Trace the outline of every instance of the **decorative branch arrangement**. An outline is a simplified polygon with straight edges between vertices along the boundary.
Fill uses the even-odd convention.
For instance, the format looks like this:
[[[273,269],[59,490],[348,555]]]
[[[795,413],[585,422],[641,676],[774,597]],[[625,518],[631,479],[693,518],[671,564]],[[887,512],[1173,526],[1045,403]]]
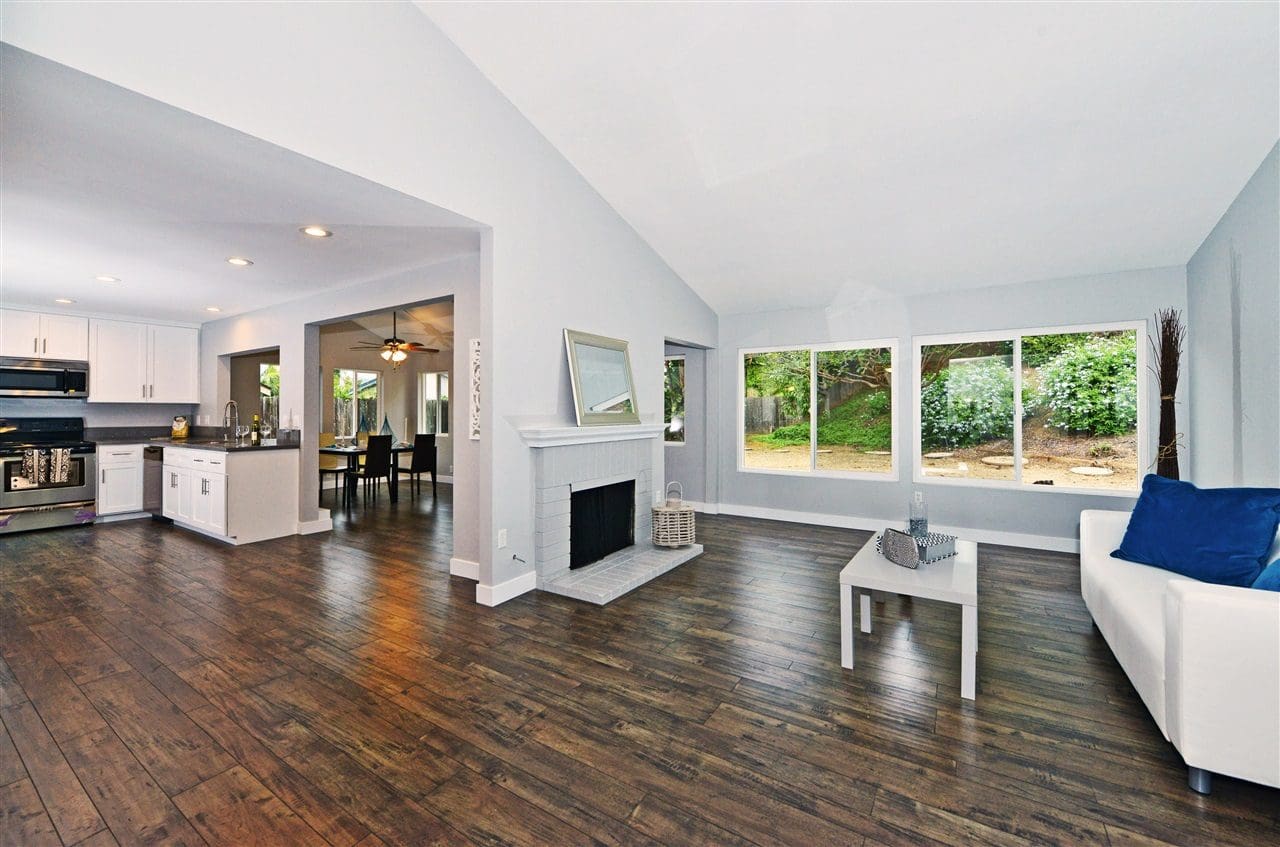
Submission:
[[[1156,474],[1172,479],[1179,479],[1178,449],[1180,438],[1177,429],[1175,403],[1181,357],[1186,335],[1186,328],[1179,310],[1170,308],[1157,311],[1156,316],[1157,332],[1151,343],[1160,390],[1160,412]]]

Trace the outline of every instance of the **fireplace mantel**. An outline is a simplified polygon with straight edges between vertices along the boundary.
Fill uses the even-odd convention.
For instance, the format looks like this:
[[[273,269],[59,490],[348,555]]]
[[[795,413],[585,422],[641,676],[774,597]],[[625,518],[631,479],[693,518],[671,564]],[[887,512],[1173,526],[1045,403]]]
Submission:
[[[541,448],[610,442],[660,438],[665,428],[663,424],[639,424],[637,425],[597,426],[578,427],[570,426],[523,427],[518,430],[525,443],[534,448]]]

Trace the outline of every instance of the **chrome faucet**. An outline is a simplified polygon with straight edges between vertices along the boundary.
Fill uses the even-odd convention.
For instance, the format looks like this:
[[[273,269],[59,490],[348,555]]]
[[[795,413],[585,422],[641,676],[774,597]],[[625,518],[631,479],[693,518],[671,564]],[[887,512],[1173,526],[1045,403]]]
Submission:
[[[223,442],[228,441],[231,435],[238,436],[239,425],[238,404],[233,400],[229,400],[224,407],[224,435]]]

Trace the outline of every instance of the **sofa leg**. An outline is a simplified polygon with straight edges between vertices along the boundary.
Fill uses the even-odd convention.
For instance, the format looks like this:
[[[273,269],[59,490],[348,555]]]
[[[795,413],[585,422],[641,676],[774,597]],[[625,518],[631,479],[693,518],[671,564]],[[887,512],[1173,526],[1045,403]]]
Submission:
[[[1196,792],[1203,795],[1209,795],[1211,791],[1212,773],[1204,769],[1193,767],[1188,767],[1188,784],[1191,789]]]

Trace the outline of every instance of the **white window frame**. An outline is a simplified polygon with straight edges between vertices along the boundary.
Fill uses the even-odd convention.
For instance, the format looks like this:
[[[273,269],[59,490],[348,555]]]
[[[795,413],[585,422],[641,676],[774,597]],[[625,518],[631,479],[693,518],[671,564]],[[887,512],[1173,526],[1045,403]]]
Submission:
[[[897,337],[813,344],[800,344],[755,348],[739,348],[737,352],[737,469],[739,473],[896,483],[900,481],[899,387],[901,383],[899,372],[899,346]],[[891,406],[891,467],[888,473],[818,469],[816,465],[817,436],[816,417],[817,390],[816,385],[816,353],[831,351],[871,349],[888,347],[891,356],[890,371]],[[806,470],[752,468],[745,466],[745,358],[751,355],[808,350],[810,363],[810,469]]]
[[[1142,376],[1148,372],[1148,326],[1145,320],[1135,321],[1029,328],[919,336],[913,336],[912,377],[913,483],[927,485],[986,488],[1036,492],[1044,494],[1068,494],[1128,498],[1137,498],[1142,478],[1150,462],[1148,392]],[[1022,397],[1021,343],[1024,336],[1110,332],[1135,331],[1137,382],[1137,424],[1138,480],[1134,489],[1117,490],[1079,486],[1037,485],[1023,482],[1021,465],[1023,408]],[[922,348],[928,346],[987,342],[1012,340],[1014,381],[1014,479],[1009,481],[935,476],[924,476],[922,463],[921,382]]]
[[[683,388],[682,403],[685,413],[685,417],[687,421],[687,402],[688,398],[687,385],[688,368],[686,355],[668,355],[664,357],[664,395],[665,393],[665,368],[667,363],[674,361],[680,361],[684,363],[685,384]],[[664,396],[663,409],[664,424],[663,443],[664,448],[684,448],[687,438],[683,438],[679,441],[667,441],[665,435],[666,429],[671,422],[666,420],[665,397]]]
[[[329,388],[332,393],[332,386],[333,372],[338,371],[353,373],[353,384],[359,385],[354,376],[358,373],[369,373],[377,375],[377,419],[376,424],[379,428],[384,415],[384,396],[383,387],[386,374],[384,370],[365,367],[352,367],[334,366],[329,373]],[[337,435],[336,430],[336,414],[335,416],[335,437],[346,438],[355,438],[359,431],[358,428],[359,424],[358,417],[355,422],[356,432],[349,435]],[[331,392],[330,401],[331,407],[334,400]],[[376,430],[369,434],[377,434]]]
[[[419,373],[417,384],[418,392],[417,415],[415,430],[420,432],[423,420],[423,405],[425,401],[423,394],[423,377],[435,376],[436,386],[436,397],[438,401],[440,394],[440,377],[443,376],[447,378],[449,385],[449,402],[448,415],[446,419],[447,432],[425,433],[435,435],[437,440],[449,437],[453,429],[452,422],[453,407],[452,396],[453,381],[451,371],[428,371]]]

